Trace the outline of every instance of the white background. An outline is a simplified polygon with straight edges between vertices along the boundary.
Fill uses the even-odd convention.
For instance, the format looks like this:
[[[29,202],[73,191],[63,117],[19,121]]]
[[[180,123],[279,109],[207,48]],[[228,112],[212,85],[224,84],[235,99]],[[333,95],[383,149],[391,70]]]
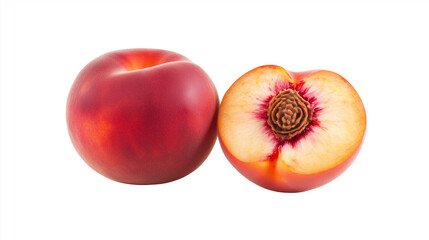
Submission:
[[[1,92],[0,239],[297,239],[429,239],[429,4],[424,2],[360,1],[355,2],[307,1],[210,2],[120,1],[30,1],[10,0],[1,2]],[[66,98],[73,81],[80,70],[95,57],[113,50],[136,47],[168,49],[183,54],[205,69],[214,82],[221,98],[232,83],[244,73],[260,65],[275,64],[293,71],[316,69],[332,70],[344,76],[357,90],[364,102],[368,118],[367,135],[360,154],[352,166],[339,178],[318,189],[296,194],[279,193],[263,189],[246,180],[229,164],[217,143],[205,163],[197,170],[183,179],[163,185],[139,186],[122,184],[106,179],[89,168],[76,153],[68,136],[65,117]]]

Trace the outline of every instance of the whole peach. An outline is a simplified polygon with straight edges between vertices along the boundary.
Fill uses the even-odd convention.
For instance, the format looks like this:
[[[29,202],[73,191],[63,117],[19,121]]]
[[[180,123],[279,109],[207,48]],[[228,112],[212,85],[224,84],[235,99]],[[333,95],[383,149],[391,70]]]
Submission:
[[[67,102],[67,122],[69,134],[74,147],[86,163],[96,171],[104,176],[116,181],[133,184],[153,184],[169,182],[184,177],[199,167],[209,154],[216,140],[216,121],[219,103],[218,97],[214,84],[206,73],[198,66],[182,55],[170,51],[154,49],[130,49],[110,52],[95,59],[83,68],[72,85]]]

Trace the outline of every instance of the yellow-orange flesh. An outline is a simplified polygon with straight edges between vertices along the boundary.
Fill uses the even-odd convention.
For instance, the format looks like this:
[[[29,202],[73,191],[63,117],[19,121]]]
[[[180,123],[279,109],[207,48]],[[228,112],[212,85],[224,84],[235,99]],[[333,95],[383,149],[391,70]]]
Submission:
[[[281,169],[285,168],[292,172],[303,174],[311,174],[321,172],[333,168],[349,158],[359,146],[363,138],[366,125],[366,117],[364,107],[359,96],[353,87],[343,78],[338,74],[328,71],[317,71],[303,79],[293,79],[287,71],[277,66],[263,66],[248,72],[235,82],[226,93],[220,106],[218,122],[219,136],[230,153],[237,159],[244,162],[272,161]],[[310,101],[314,117],[313,123],[309,125],[304,133],[289,140],[279,140],[267,123],[266,118],[262,117],[267,108],[267,102],[278,93],[288,88],[296,89],[304,99]]]

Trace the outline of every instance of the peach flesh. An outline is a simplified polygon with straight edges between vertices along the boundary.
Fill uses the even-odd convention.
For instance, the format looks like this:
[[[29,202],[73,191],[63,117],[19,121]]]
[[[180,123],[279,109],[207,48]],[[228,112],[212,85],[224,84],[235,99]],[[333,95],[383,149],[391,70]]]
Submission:
[[[323,185],[336,178],[349,167],[356,157],[361,147],[366,127],[366,114],[360,97],[351,85],[341,76],[332,72],[321,70],[317,70],[298,73],[287,71],[277,66],[270,65],[256,68],[250,71],[238,79],[225,94],[221,104],[218,119],[218,135],[222,149],[230,163],[244,176],[251,181],[267,189],[283,192],[297,192],[309,190]],[[293,89],[310,105],[312,115],[308,125],[298,134],[289,139],[279,138],[268,122],[268,110],[271,99],[279,93],[288,89]]]

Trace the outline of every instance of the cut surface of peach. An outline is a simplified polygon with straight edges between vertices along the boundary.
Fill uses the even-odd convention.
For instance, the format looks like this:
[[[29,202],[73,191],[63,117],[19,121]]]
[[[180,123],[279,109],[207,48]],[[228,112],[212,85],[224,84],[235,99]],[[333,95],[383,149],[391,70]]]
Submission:
[[[226,151],[241,163],[254,163],[268,161],[272,163],[259,166],[276,167],[281,175],[284,171],[300,174],[314,174],[326,171],[339,165],[351,157],[358,149],[363,139],[366,127],[366,116],[363,104],[355,89],[341,76],[333,72],[322,70],[299,73],[289,72],[278,66],[268,65],[251,70],[236,81],[225,94],[220,107],[218,122],[219,137]]]

